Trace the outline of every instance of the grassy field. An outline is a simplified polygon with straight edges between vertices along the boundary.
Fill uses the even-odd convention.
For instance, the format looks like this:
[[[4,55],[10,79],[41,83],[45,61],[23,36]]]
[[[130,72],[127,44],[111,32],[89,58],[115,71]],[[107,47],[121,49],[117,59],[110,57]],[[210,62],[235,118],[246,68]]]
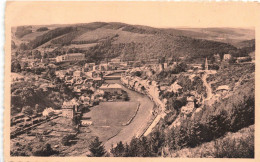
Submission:
[[[90,119],[93,123],[94,124],[89,127],[94,135],[101,137],[99,138],[102,140],[106,140],[111,137],[115,135],[117,133],[123,128],[122,124],[126,123],[130,118],[134,115],[138,105],[138,102],[101,102],[100,104],[90,109],[92,110],[84,115],[84,117],[91,117],[91,119]]]

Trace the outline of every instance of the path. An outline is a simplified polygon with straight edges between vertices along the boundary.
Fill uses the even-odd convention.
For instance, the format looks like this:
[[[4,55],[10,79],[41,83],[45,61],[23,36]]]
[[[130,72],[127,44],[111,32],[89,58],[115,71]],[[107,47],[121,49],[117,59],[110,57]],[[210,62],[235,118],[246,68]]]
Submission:
[[[211,85],[207,83],[207,79],[208,75],[206,71],[202,77],[202,80],[207,90],[206,89],[207,93],[207,98],[204,100],[210,100],[208,99],[212,98],[213,94],[212,95],[212,90]]]

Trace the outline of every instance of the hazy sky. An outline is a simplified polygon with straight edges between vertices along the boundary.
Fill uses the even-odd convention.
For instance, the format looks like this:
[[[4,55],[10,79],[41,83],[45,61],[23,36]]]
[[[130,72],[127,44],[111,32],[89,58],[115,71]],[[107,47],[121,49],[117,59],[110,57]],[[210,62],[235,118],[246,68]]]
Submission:
[[[68,2],[65,1],[61,2],[7,2],[7,23],[12,26],[23,25],[63,24],[80,23],[85,23],[97,21],[112,22],[122,22],[131,24],[146,25],[156,27],[251,27],[255,26],[256,8],[254,4],[238,3],[203,3],[161,2]]]

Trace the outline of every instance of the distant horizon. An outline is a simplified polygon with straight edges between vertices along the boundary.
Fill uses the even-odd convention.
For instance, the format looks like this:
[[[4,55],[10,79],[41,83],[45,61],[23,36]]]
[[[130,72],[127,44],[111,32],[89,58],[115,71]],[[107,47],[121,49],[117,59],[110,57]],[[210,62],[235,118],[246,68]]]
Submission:
[[[72,2],[66,1],[47,1],[36,2],[30,1],[26,2],[12,1],[8,1],[7,4],[6,10],[9,14],[6,23],[10,26],[41,25],[46,25],[51,24],[58,25],[97,22],[120,22],[130,24],[143,25],[158,28],[208,28],[212,27],[249,28],[255,27],[255,16],[254,12],[256,9],[254,3],[247,3],[247,5],[238,2],[234,3],[220,3],[222,2],[214,3],[203,3],[181,2],[133,2],[106,2],[102,1],[98,2],[84,1],[76,1]],[[25,9],[22,18],[19,11],[23,10]]]
[[[65,23],[60,23],[42,24],[35,24],[21,25],[17,25],[10,27],[13,28],[21,26],[58,26],[75,25],[83,24],[98,23],[120,23],[129,25],[138,26],[145,26],[153,28],[162,29],[212,29],[216,28],[223,29],[239,29],[254,30],[255,32],[255,27],[249,27],[251,26],[246,27],[242,26],[244,27],[226,26],[227,27],[221,26],[223,27],[217,26],[202,27],[184,26],[163,26],[159,27],[149,25],[137,24],[133,24],[124,22],[120,22],[112,21],[111,22],[107,21],[93,21],[89,22],[85,22]]]

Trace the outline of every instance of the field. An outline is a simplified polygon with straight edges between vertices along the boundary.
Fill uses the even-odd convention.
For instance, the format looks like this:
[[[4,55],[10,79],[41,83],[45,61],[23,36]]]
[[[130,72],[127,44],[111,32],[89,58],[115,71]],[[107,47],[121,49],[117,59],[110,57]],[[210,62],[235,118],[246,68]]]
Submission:
[[[91,117],[91,119],[90,119],[93,123],[94,124],[89,127],[91,129],[92,133],[99,137],[102,141],[108,139],[116,134],[124,127],[123,124],[128,122],[136,112],[138,104],[138,102],[103,102],[98,105],[92,108],[91,107],[91,111],[83,115],[83,117]]]

